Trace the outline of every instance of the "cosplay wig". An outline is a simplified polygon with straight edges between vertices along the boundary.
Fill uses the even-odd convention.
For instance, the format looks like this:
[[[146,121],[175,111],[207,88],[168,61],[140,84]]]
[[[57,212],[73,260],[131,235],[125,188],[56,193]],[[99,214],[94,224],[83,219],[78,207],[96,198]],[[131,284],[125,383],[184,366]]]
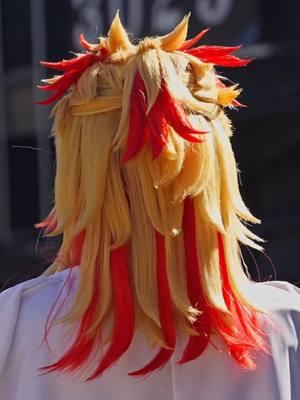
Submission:
[[[64,269],[79,268],[79,284],[71,307],[63,322],[77,322],[78,330],[71,347],[54,364],[45,367],[45,371],[74,371],[87,364],[98,348],[105,344],[106,350],[87,379],[99,377],[127,351],[136,330],[140,330],[159,348],[156,356],[130,375],[145,375],[164,366],[173,354],[178,335],[186,336],[186,346],[179,363],[184,363],[199,357],[216,334],[224,341],[231,356],[245,369],[255,369],[255,352],[267,351],[260,323],[260,312],[249,300],[247,292],[252,283],[243,269],[239,242],[259,250],[258,239],[244,224],[260,222],[247,210],[239,191],[237,167],[230,142],[231,124],[225,112],[226,107],[242,106],[236,99],[241,91],[216,73],[215,66],[230,67],[246,66],[249,61],[232,55],[240,47],[195,46],[208,30],[203,31],[192,39],[186,40],[189,15],[169,34],[161,37],[148,37],[134,44],[129,39],[117,14],[112,23],[107,37],[101,37],[98,44],[89,44],[81,34],[80,41],[85,50],[72,59],[54,63],[42,62],[47,67],[63,72],[46,81],[42,90],[54,92],[42,105],[58,101],[53,110],[56,157],[55,201],[53,209],[47,218],[37,225],[51,236],[62,235],[62,244],[48,275]]]

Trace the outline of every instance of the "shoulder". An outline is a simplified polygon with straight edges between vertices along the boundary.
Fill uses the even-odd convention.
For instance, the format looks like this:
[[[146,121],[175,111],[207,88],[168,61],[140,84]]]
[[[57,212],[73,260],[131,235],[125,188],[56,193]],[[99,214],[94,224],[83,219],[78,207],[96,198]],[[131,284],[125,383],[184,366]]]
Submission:
[[[77,268],[73,269],[68,269],[50,276],[43,276],[23,282],[0,293],[0,326],[3,319],[7,320],[8,318],[12,324],[14,319],[32,315],[39,313],[47,313],[55,301],[59,298],[65,298],[73,289],[75,281],[77,278]]]
[[[293,284],[283,281],[269,281],[271,282],[255,283],[252,287],[252,298],[255,305],[264,310],[277,321],[283,321],[286,323],[292,320],[300,329],[300,289]]]
[[[273,326],[271,324],[266,331],[268,335],[270,344],[270,348],[272,355],[272,364],[277,377],[277,381],[283,393],[290,387],[292,399],[300,398],[300,388],[299,384],[300,368],[300,289],[290,283],[274,281],[269,283],[258,284],[259,290],[263,290],[267,296],[266,310],[270,312],[271,321],[275,322]]]
[[[42,276],[28,280],[5,290],[0,293],[0,317],[5,312],[9,312],[10,309],[14,309],[18,306],[24,305],[27,301],[34,300],[41,300],[44,297],[50,298],[58,294],[59,290],[63,290],[64,286],[67,286],[67,283],[73,282],[78,272],[68,269],[49,276]],[[37,305],[40,303],[37,301]]]
[[[43,297],[44,293],[46,293],[46,297],[56,294],[60,287],[65,284],[68,279],[69,274],[68,269],[50,276],[41,276],[21,283],[17,285],[7,289],[0,293],[0,317],[4,312],[9,312],[10,309],[14,309],[18,306],[22,305],[24,301],[30,300],[32,298],[36,299],[36,297]]]
[[[254,284],[253,291],[253,295],[256,296],[257,303],[267,312],[268,319],[271,324],[266,325],[266,332],[270,339],[273,349],[275,348],[283,353],[287,351],[290,353],[290,358],[293,353],[299,367],[300,369],[300,289],[297,287],[287,282],[281,281],[269,281],[271,282],[258,283]]]
[[[290,283],[283,281],[271,281],[267,282],[259,283],[254,284],[255,287],[254,294],[259,302],[261,298],[263,306],[265,306],[268,311],[278,313],[283,312],[287,312],[300,313],[300,289],[294,285]]]
[[[5,364],[11,346],[15,338],[17,330],[21,327],[23,333],[21,337],[25,337],[27,333],[33,332],[46,318],[56,301],[61,296],[62,300],[69,290],[76,274],[71,274],[69,269],[47,277],[42,276],[19,284],[0,293],[0,324],[1,328],[0,345],[0,376]]]
[[[41,286],[52,284],[59,281],[63,280],[67,273],[67,269],[63,271],[59,272],[49,276],[46,276],[42,275],[38,277],[31,279],[25,281],[4,290],[0,293],[0,299],[3,299],[13,294],[14,293],[22,293],[32,289],[37,288]]]

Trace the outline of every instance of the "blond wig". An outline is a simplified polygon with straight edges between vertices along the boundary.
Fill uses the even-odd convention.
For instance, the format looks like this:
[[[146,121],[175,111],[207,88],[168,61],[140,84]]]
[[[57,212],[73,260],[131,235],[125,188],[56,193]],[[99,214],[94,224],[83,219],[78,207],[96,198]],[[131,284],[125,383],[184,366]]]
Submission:
[[[187,342],[180,364],[201,356],[215,333],[225,342],[231,356],[247,369],[255,369],[254,353],[266,350],[258,312],[246,295],[251,282],[242,266],[239,243],[258,249],[260,239],[245,226],[245,222],[259,222],[247,209],[239,192],[237,168],[230,141],[232,129],[224,108],[240,106],[236,99],[240,92],[236,85],[225,85],[226,80],[217,74],[215,66],[243,66],[250,62],[231,55],[239,47],[194,46],[208,30],[203,31],[193,39],[186,40],[189,16],[185,17],[170,34],[160,37],[147,37],[136,44],[131,43],[117,14],[106,37],[101,37],[98,44],[90,44],[81,36],[80,41],[86,52],[78,54],[75,58],[55,63],[43,62],[45,66],[62,71],[62,75],[47,80],[41,89],[55,92],[42,105],[59,100],[53,109],[56,158],[55,203],[50,215],[39,225],[51,236],[62,235],[62,245],[48,273],[79,267],[79,285],[71,308],[63,323],[78,322],[78,333],[72,345],[56,363],[46,367],[46,371],[73,371],[86,364],[97,347],[106,343],[109,347],[88,379],[98,377],[124,354],[129,347],[136,330],[140,329],[160,349],[152,361],[131,375],[144,375],[165,365],[173,354],[178,335],[186,336]]]

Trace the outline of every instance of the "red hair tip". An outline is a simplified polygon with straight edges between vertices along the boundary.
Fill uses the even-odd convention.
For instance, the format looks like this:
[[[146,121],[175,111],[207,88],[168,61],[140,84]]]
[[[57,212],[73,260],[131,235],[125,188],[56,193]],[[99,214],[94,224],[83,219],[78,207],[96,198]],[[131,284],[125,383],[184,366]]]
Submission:
[[[235,100],[234,99],[230,105],[233,107],[246,108],[248,108],[248,106],[244,104],[239,102],[240,101]]]
[[[50,103],[47,98],[46,100],[38,101],[33,102],[33,104],[38,105],[49,105],[51,104],[51,100]]]
[[[194,37],[184,42],[182,46],[177,50],[182,51],[184,51],[190,49],[191,47],[202,39],[206,33],[208,33],[211,29],[211,27],[208,27],[200,32]]]
[[[90,50],[91,45],[87,42],[85,38],[83,33],[82,32],[79,36],[79,42],[82,47],[87,50]]]
[[[252,57],[244,60],[247,62],[247,65],[254,61],[255,61],[256,57]]]
[[[149,374],[157,371],[163,368],[167,363],[170,359],[174,351],[174,349],[169,349],[161,348],[161,349],[158,353],[147,365],[140,369],[128,373],[129,376],[139,377],[140,376],[145,376]]]
[[[49,91],[53,90],[51,86],[52,85],[37,85],[37,88],[40,90],[45,91]]]
[[[124,165],[130,161],[136,156],[137,152],[135,151],[129,152],[129,151],[125,153],[121,159],[121,163]]]
[[[83,33],[81,33],[79,37],[79,42],[82,47],[86,50],[89,51],[99,51],[100,49],[100,44],[92,44],[88,42],[85,38]]]
[[[57,63],[55,62],[43,61],[38,62],[43,66],[49,68],[55,69],[55,67]]]

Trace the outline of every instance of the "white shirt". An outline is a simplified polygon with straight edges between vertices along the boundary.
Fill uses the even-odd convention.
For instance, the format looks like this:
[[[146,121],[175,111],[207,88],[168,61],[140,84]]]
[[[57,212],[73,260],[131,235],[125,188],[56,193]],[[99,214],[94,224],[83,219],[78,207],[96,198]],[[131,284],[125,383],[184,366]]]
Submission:
[[[172,359],[163,369],[143,379],[128,376],[127,372],[133,371],[145,365],[158,350],[150,348],[141,335],[137,333],[129,350],[101,379],[86,384],[81,377],[62,374],[39,375],[38,369],[53,362],[66,351],[67,342],[72,335],[67,335],[62,325],[52,325],[50,349],[43,342],[45,321],[60,289],[65,290],[64,284],[67,274],[66,270],[49,277],[41,277],[25,282],[7,290],[0,295],[0,400],[228,400],[300,400],[300,290],[287,282],[271,282],[253,285],[258,294],[263,292],[269,300],[267,305],[277,325],[268,332],[272,352],[271,356],[262,355],[258,360],[257,372],[245,372],[225,351],[221,352],[209,345],[204,354],[196,360],[184,365],[177,364],[184,345],[181,339]]]

